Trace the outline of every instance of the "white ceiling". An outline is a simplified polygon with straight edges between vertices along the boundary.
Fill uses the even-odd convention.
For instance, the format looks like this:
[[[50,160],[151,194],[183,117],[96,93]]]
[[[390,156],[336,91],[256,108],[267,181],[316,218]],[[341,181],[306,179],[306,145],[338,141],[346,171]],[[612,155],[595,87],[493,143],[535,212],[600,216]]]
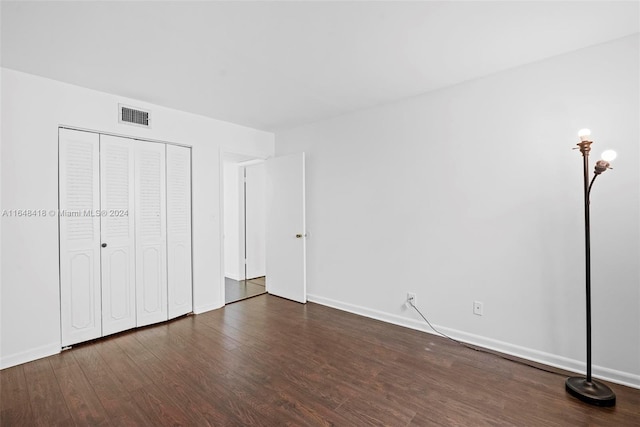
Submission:
[[[519,1],[329,2],[192,2],[188,1],[34,2],[2,2],[2,66],[70,83],[260,129],[274,131],[401,99],[623,36],[639,32],[639,1],[584,1]],[[576,71],[588,64],[576,64]]]

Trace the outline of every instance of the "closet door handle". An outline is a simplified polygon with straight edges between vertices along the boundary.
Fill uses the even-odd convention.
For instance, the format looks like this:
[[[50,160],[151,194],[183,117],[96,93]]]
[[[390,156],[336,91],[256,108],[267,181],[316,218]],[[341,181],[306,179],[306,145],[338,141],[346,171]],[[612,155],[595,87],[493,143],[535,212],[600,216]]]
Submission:
[[[101,246],[102,248],[106,248],[107,247],[107,243],[102,243]]]

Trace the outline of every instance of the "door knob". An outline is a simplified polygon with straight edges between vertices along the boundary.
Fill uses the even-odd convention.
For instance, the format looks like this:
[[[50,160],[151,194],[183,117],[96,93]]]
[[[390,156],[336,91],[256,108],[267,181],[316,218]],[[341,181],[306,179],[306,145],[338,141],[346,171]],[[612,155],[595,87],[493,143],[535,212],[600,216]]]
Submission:
[[[299,238],[306,237],[306,234],[302,235],[304,234],[296,234],[296,238]]]
[[[101,246],[102,248],[106,248],[107,246],[107,244],[106,243],[102,243]]]

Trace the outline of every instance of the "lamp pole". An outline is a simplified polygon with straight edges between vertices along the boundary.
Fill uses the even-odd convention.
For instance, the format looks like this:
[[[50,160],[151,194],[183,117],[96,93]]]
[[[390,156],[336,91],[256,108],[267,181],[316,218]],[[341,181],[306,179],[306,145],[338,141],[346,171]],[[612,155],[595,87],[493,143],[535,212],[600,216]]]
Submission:
[[[589,137],[590,133],[587,129],[583,129],[579,134],[581,141],[577,144],[583,157],[584,214],[585,222],[585,261],[586,295],[586,378],[580,377],[571,377],[567,379],[565,384],[567,392],[586,403],[599,406],[614,406],[616,402],[615,393],[606,385],[592,379],[591,324],[591,280],[590,245],[590,192],[596,177],[611,167],[607,160],[599,160],[596,164],[593,178],[589,182],[589,154],[592,142]]]

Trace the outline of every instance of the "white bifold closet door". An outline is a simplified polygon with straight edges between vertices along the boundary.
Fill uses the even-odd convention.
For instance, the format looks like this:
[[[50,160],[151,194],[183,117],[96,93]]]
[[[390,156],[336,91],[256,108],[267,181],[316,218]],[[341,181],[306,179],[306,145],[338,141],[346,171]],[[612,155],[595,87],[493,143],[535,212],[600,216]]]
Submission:
[[[102,323],[103,335],[111,334],[136,327],[136,270],[134,214],[134,148],[132,139],[104,135],[100,135],[101,233]]]
[[[100,218],[97,214],[100,208],[99,135],[92,133],[59,129],[59,206],[61,309],[62,346],[67,346],[72,344],[97,338],[102,335],[100,257]]]
[[[185,147],[166,145],[166,158],[167,230],[168,294],[168,318],[174,318],[192,311],[191,223],[191,150]]]
[[[135,141],[135,224],[136,246],[136,288],[137,326],[143,326],[163,321],[168,320],[167,301],[167,258],[166,235],[166,148],[165,144]]]
[[[165,321],[192,311],[191,224],[191,150],[187,148],[75,130],[59,129],[59,197],[61,316],[62,345],[66,346],[137,327]]]

